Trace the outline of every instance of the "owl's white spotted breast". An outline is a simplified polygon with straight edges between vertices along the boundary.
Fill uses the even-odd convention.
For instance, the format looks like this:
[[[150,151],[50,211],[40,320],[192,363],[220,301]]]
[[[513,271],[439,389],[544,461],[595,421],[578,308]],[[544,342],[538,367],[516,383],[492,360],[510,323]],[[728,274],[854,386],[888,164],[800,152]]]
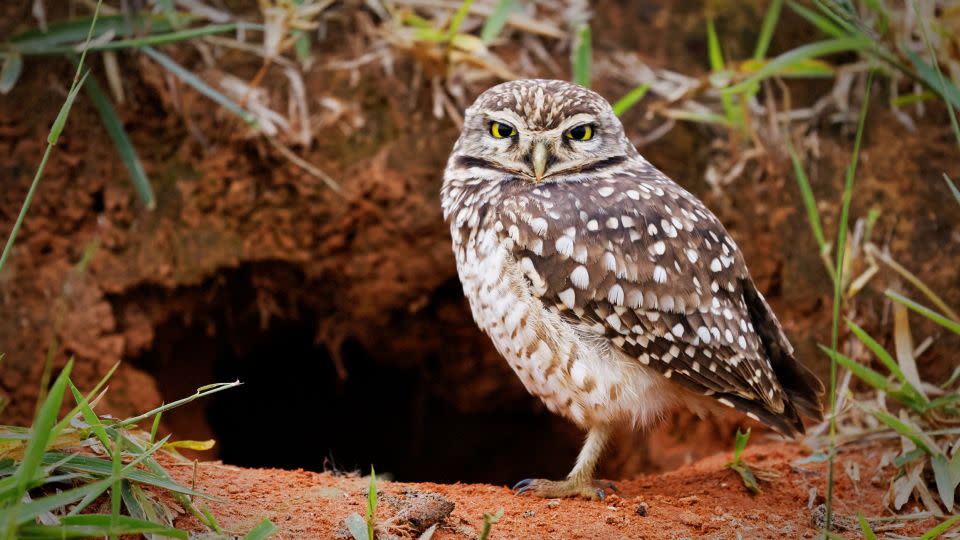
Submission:
[[[551,411],[565,416],[583,427],[627,421],[637,424],[648,424],[676,402],[678,389],[658,374],[608,345],[606,338],[583,332],[546,308],[531,289],[539,284],[531,281],[488,222],[474,228],[460,228],[455,218],[451,229],[459,274],[476,322],[489,336],[530,393],[539,397]]]

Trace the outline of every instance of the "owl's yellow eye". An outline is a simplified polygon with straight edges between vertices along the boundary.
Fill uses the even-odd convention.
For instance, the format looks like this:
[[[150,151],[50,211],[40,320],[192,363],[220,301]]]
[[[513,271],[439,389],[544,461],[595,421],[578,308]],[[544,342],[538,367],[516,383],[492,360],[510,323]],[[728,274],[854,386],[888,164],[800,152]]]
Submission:
[[[492,121],[490,124],[490,134],[497,139],[501,139],[515,136],[517,133],[516,129],[512,126],[503,122]]]
[[[593,137],[594,133],[593,125],[587,124],[582,124],[569,129],[566,133],[567,138],[580,141],[588,141]]]

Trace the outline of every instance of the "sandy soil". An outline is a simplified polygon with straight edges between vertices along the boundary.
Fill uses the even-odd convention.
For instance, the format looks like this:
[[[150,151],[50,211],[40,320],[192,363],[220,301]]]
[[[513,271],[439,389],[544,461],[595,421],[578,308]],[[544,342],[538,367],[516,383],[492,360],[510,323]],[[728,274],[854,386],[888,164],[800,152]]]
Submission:
[[[475,538],[482,526],[482,514],[504,508],[504,515],[494,526],[491,538],[737,538],[811,538],[817,534],[814,509],[824,501],[825,463],[802,463],[808,452],[794,442],[770,442],[749,447],[743,458],[757,470],[764,470],[777,477],[769,482],[761,482],[762,494],[752,495],[743,486],[738,476],[726,467],[730,453],[717,454],[676,471],[658,475],[644,475],[617,482],[620,492],[601,502],[578,500],[549,500],[513,495],[507,487],[482,484],[450,484],[379,482],[381,496],[377,519],[381,524],[393,520],[394,528],[382,527],[380,532],[403,536],[402,524],[419,531],[444,515],[441,502],[411,507],[400,502],[414,494],[434,493],[454,504],[451,514],[441,521],[435,538]],[[278,538],[331,538],[341,533],[343,519],[352,512],[365,514],[368,479],[352,475],[264,469],[246,469],[203,461],[196,468],[196,488],[223,500],[207,502],[226,530],[240,534],[267,516],[279,527]],[[838,522],[846,525],[858,510],[869,516],[886,515],[882,502],[888,470],[879,469],[880,448],[859,448],[839,453],[836,490]],[[189,484],[195,476],[192,463],[170,464],[175,477]],[[932,525],[928,522],[915,522],[897,532],[907,534]],[[178,525],[199,529],[199,524],[192,518],[180,518]],[[856,531],[840,528],[845,537],[857,537]],[[847,474],[843,470],[857,470],[859,476]]]

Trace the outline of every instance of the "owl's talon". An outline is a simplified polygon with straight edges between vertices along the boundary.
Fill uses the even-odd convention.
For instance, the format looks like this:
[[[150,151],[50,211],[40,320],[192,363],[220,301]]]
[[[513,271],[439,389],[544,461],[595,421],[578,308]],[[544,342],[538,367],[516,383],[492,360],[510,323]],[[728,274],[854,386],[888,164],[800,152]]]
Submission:
[[[607,495],[607,490],[617,491],[615,486],[610,482],[593,480],[581,481],[568,479],[560,481],[556,481],[541,479],[524,479],[517,483],[513,489],[515,496],[526,492],[542,498],[582,497],[587,499],[603,501]]]
[[[513,491],[517,491],[517,494],[522,493],[524,489],[528,487],[534,480],[532,479],[523,479],[515,484],[512,489]]]

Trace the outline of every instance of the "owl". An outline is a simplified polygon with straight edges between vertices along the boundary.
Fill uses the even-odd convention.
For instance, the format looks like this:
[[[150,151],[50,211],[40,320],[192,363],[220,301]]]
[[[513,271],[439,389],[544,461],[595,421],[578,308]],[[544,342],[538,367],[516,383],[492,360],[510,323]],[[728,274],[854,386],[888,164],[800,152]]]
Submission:
[[[610,485],[594,478],[595,467],[612,432],[624,424],[639,428],[651,425],[674,407],[686,407],[701,415],[728,406],[789,436],[804,432],[800,414],[821,420],[823,384],[798,361],[774,313],[755,286],[736,243],[704,204],[645,160],[630,143],[617,116],[602,96],[570,82],[547,80],[520,80],[501,84],[483,92],[465,112],[464,127],[448,161],[441,190],[444,219],[449,223],[458,272],[476,323],[488,336],[531,394],[538,396],[550,411],[562,415],[588,432],[571,474],[562,480],[526,479],[513,489],[545,497],[577,496],[602,499]]]

